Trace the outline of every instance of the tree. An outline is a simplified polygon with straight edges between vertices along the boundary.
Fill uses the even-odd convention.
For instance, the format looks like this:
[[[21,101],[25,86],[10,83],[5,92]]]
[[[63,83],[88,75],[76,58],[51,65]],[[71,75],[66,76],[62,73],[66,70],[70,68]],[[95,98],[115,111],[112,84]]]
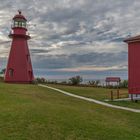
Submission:
[[[99,86],[100,82],[100,80],[94,80],[96,81],[93,80],[91,81],[89,81],[88,84],[92,86]]]
[[[46,79],[42,77],[41,78],[37,77],[36,80],[38,83],[45,83],[46,81]]]
[[[70,84],[75,85],[79,85],[83,80],[84,79],[80,76],[77,76],[73,77],[69,79],[70,83]]]
[[[6,68],[5,68],[1,70],[0,73],[1,74],[5,74]]]
[[[94,86],[95,85],[95,81],[93,79],[92,81],[88,81],[88,84]]]
[[[119,86],[122,88],[127,88],[128,86],[128,80],[123,80],[120,84]]]

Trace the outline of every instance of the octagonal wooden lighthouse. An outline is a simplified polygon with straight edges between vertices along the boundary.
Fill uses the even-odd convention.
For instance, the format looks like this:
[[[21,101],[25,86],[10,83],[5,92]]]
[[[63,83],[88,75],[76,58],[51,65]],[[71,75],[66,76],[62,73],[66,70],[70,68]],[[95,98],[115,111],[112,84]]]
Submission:
[[[31,61],[30,54],[29,52],[27,40],[31,38],[30,37],[28,33],[27,35],[27,28],[26,24],[27,20],[22,14],[21,11],[18,11],[19,13],[13,17],[12,31],[10,32],[9,37],[12,38],[11,50],[10,51],[8,62],[5,74],[5,82],[14,83],[33,83],[31,82],[35,79],[34,78]]]

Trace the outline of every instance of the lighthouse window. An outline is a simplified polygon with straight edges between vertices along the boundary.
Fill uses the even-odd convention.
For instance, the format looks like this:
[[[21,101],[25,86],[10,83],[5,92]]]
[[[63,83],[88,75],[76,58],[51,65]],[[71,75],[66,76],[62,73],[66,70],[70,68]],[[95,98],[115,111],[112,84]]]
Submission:
[[[16,27],[18,27],[18,22],[16,20],[14,23],[15,28]]]
[[[16,20],[15,22],[14,20],[14,27],[21,27],[26,28],[26,21],[20,21]]]
[[[22,27],[26,27],[26,23],[24,22],[22,22]]]
[[[10,68],[9,71],[9,76],[12,77],[13,77],[14,71],[14,70]]]
[[[22,22],[19,22],[19,27],[22,27]]]

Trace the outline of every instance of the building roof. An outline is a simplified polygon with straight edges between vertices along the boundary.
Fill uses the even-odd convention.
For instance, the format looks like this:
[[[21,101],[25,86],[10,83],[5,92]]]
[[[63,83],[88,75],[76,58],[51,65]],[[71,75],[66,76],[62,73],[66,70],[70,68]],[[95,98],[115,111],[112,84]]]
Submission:
[[[120,82],[121,81],[120,77],[106,77],[106,80],[104,81],[109,82]]]
[[[140,42],[140,35],[136,35],[138,36],[131,37],[124,40],[124,42],[128,43],[133,42]]]

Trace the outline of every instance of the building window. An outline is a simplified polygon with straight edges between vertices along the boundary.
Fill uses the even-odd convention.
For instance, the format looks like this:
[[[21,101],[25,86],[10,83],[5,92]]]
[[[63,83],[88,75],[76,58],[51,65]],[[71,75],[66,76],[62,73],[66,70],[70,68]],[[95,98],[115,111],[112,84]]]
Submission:
[[[9,71],[9,76],[12,77],[13,77],[14,71],[14,70],[10,68]]]

